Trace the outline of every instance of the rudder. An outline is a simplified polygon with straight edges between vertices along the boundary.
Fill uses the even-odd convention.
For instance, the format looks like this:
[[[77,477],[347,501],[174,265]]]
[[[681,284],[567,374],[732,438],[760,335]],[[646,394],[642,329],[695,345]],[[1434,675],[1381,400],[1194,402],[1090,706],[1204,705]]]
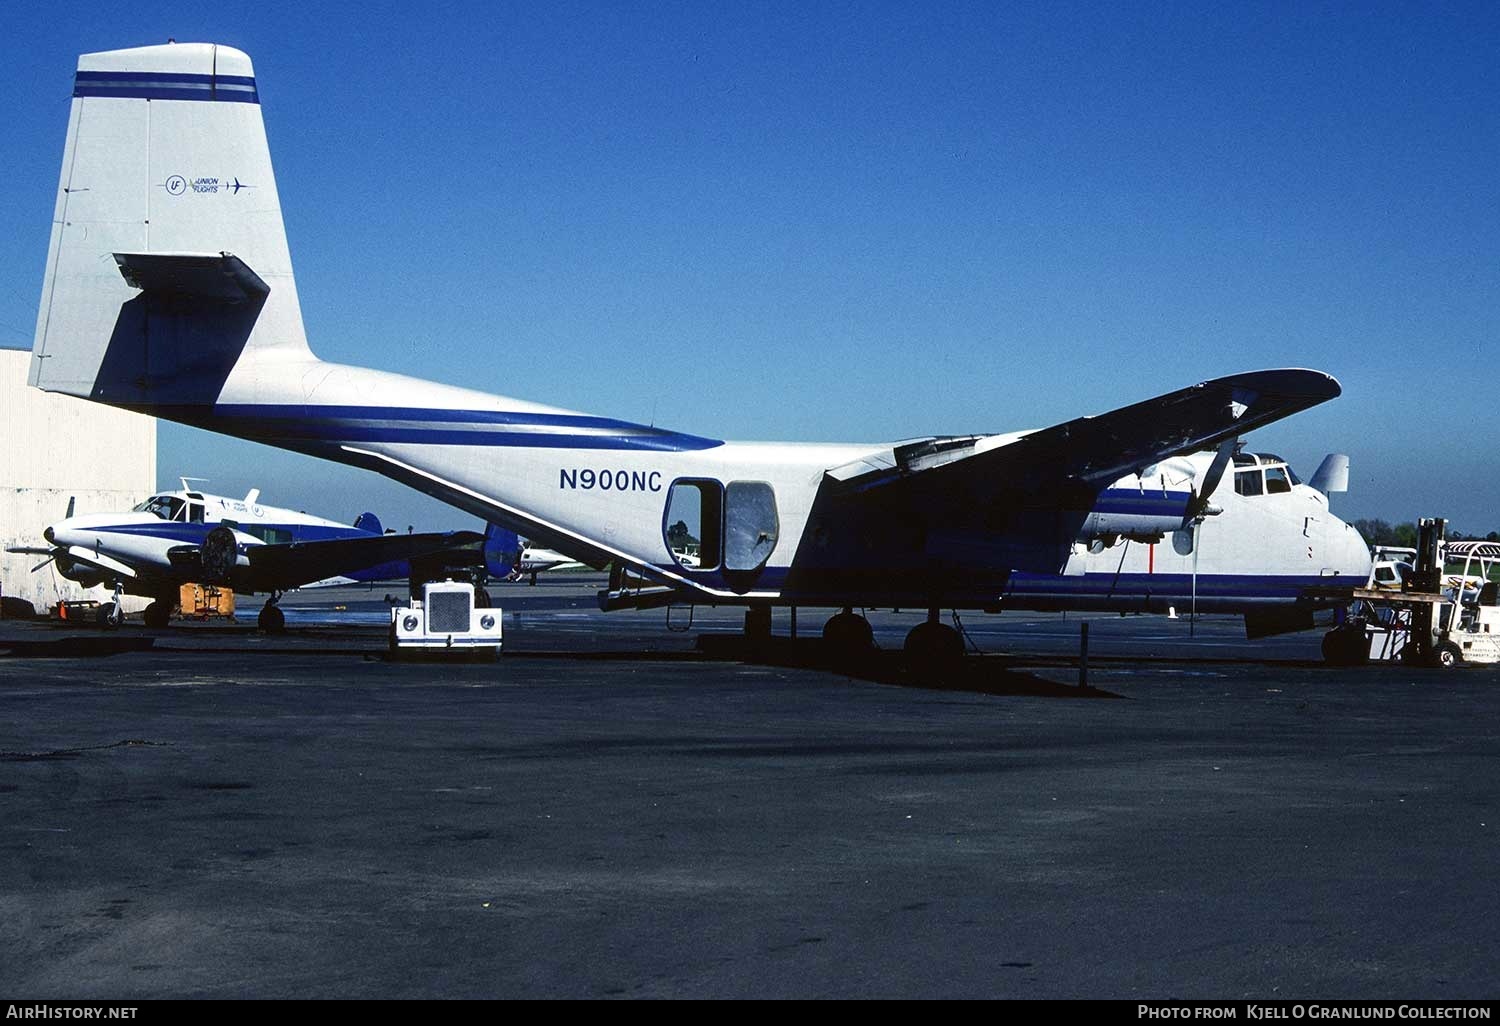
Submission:
[[[279,357],[309,357],[252,65],[245,53],[217,44],[170,44],[82,55],[78,66],[28,383],[44,389],[136,408],[181,404],[211,404],[244,355],[277,349]],[[218,289],[204,285],[208,273],[257,287]]]

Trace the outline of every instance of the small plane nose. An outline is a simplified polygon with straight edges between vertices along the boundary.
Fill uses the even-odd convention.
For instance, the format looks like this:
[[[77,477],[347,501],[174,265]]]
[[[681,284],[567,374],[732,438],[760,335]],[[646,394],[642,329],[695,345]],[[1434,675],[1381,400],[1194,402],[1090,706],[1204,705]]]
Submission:
[[[54,532],[52,527],[49,526],[44,529],[43,535],[45,540],[51,545],[54,541]]]

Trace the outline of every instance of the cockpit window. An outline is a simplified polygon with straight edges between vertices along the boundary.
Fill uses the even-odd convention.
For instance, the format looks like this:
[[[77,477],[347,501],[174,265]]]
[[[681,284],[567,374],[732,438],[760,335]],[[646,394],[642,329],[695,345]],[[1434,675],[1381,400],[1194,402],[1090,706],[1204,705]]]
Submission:
[[[1291,485],[1284,467],[1270,467],[1265,469],[1265,485],[1267,494],[1275,494],[1290,493]]]
[[[133,507],[133,511],[150,513],[162,519],[170,521],[181,519],[185,504],[182,499],[169,495],[157,495],[150,498]]]
[[[1255,470],[1240,471],[1235,474],[1235,492],[1243,496],[1258,496],[1263,494],[1262,472],[1258,469]]]

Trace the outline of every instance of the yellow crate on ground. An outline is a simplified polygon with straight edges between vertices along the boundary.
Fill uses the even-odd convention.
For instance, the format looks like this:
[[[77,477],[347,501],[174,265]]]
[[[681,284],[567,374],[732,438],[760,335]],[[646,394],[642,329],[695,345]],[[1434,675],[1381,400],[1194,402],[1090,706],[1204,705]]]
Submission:
[[[235,598],[232,589],[194,583],[187,583],[180,586],[179,602],[181,614],[184,618],[209,619],[219,617],[232,618],[235,610]]]

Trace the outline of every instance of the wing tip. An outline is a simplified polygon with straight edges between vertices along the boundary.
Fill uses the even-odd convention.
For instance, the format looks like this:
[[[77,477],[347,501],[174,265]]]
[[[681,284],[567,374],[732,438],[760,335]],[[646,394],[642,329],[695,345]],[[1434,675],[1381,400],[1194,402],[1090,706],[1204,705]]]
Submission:
[[[1333,399],[1342,394],[1342,387],[1338,380],[1326,372],[1307,368],[1274,368],[1231,375],[1204,382],[1205,387],[1227,387],[1250,390],[1263,395],[1273,395],[1298,398],[1316,403]]]

